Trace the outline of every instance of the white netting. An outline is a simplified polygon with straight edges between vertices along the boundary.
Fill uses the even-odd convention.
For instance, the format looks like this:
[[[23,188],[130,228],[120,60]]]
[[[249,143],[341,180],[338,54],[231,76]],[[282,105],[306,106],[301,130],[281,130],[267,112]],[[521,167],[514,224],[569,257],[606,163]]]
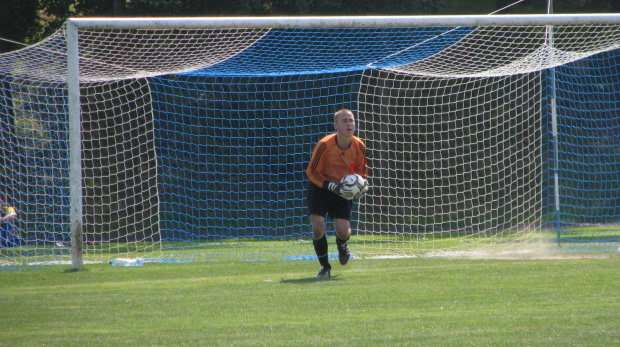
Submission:
[[[376,236],[364,243],[368,252],[408,254],[436,248],[446,250],[468,248],[480,241],[524,246],[522,240],[540,241],[540,234],[532,233],[540,230],[542,211],[542,120],[541,73],[534,73],[488,78],[435,78],[414,76],[386,71],[375,71],[364,79],[360,92],[360,113],[363,117],[360,132],[367,141],[372,164],[372,192],[363,199],[360,205],[361,232]]]
[[[353,252],[359,256],[406,255],[448,252],[516,245],[521,248],[543,240],[547,228],[582,242],[604,243],[617,240],[620,159],[613,149],[620,137],[612,115],[620,113],[617,106],[620,35],[619,25],[546,25],[533,26],[354,28],[129,29],[79,30],[84,251],[87,260],[107,259],[120,254],[145,255],[176,259],[215,259],[314,258],[305,206],[305,170],[314,142],[332,130],[332,114],[339,108],[353,108],[359,119],[359,135],[368,143],[372,189],[356,206]],[[1,192],[20,213],[12,235],[21,239],[20,247],[4,247],[0,262],[15,264],[69,259],[69,167],[66,32],[64,28],[42,43],[0,56],[0,100]],[[555,207],[554,175],[560,175],[563,206]],[[593,232],[578,225],[613,225]],[[552,127],[550,113],[555,108],[559,122]],[[595,168],[597,178],[586,175]],[[554,139],[554,127],[562,133]]]
[[[617,25],[587,27],[581,26],[566,26],[554,27],[552,33],[553,40],[550,40],[551,35],[548,28],[543,26],[523,27],[482,27],[471,30],[459,40],[439,52],[419,61],[407,64],[402,64],[390,68],[396,71],[426,76],[463,77],[490,76],[500,76],[537,71],[569,63],[620,45],[620,31]],[[411,49],[421,49],[446,40],[442,35]],[[453,34],[461,33],[465,28],[454,29]],[[388,59],[398,58],[397,53]],[[490,42],[502,43],[495,45],[489,45]],[[374,62],[374,66],[382,62]]]

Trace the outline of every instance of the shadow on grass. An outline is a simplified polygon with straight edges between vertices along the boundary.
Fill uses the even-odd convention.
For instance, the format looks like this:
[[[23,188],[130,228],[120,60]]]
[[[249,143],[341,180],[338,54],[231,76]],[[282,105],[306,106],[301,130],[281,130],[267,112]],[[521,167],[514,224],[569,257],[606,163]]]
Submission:
[[[332,277],[324,278],[317,278],[313,277],[309,278],[289,279],[283,279],[279,282],[281,283],[292,284],[299,284],[312,283],[323,282],[336,281],[343,280],[336,276],[330,276]]]

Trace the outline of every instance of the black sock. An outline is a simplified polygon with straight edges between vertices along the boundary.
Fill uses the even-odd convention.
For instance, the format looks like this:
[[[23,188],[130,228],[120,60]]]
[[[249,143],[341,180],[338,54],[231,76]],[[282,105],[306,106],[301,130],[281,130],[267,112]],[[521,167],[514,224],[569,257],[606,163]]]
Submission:
[[[343,245],[351,238],[349,237],[345,240],[341,240],[336,234],[336,243],[338,247],[339,248],[343,246],[341,245]]]
[[[321,239],[315,240],[313,240],[313,243],[316,254],[319,261],[321,265],[322,266],[328,269],[332,269],[328,259],[328,244],[326,236],[324,235]]]

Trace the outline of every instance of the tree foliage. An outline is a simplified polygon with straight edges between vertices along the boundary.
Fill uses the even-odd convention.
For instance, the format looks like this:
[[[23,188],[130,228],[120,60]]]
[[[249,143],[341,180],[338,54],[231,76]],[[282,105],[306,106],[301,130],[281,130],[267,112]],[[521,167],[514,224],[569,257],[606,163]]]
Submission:
[[[37,34],[42,28],[38,16],[39,0],[4,0],[0,14],[0,38],[26,43],[36,42]],[[5,41],[0,41],[0,52],[22,48],[22,46]]]

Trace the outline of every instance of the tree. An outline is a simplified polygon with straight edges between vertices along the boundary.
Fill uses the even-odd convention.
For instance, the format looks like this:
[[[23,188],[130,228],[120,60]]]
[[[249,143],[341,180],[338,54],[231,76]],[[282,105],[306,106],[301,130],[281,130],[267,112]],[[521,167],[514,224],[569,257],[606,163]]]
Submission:
[[[39,0],[4,0],[2,8],[0,11],[0,38],[25,43],[34,43],[41,39],[40,34],[42,28],[42,24],[38,14],[39,4]],[[4,40],[0,40],[0,52],[3,52],[23,48],[23,45],[15,44]]]
[[[69,1],[73,3],[76,13],[82,16],[124,16],[125,14],[127,2],[126,0],[83,0],[79,1],[69,0],[58,0],[61,1]]]

